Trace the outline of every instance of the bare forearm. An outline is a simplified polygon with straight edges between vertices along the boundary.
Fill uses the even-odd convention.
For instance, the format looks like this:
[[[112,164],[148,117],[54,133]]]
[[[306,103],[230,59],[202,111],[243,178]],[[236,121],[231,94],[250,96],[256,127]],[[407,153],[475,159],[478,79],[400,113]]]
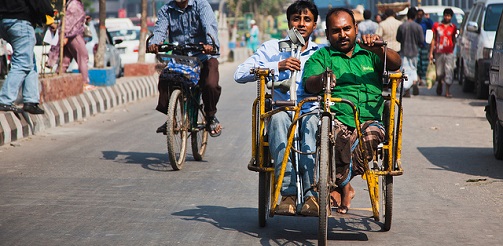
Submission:
[[[317,94],[323,90],[322,75],[322,74],[318,75],[317,75],[309,77],[306,81],[306,91],[309,93],[313,94]]]

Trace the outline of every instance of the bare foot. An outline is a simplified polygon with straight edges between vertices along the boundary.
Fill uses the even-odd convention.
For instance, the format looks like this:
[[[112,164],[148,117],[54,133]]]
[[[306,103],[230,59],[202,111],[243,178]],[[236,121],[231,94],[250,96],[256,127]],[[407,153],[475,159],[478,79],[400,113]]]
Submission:
[[[341,188],[338,187],[336,188],[330,192],[331,200],[331,207],[339,207],[341,203],[341,192],[342,192]]]
[[[354,198],[355,194],[354,188],[352,187],[350,183],[349,182],[346,186],[342,187],[341,199],[341,203],[337,210],[337,212],[342,214],[346,214],[351,204],[351,200]]]

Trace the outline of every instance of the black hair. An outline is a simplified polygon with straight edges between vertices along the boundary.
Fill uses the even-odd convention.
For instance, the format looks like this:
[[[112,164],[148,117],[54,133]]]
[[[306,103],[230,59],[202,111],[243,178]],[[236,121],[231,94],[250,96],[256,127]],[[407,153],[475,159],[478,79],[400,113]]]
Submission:
[[[411,9],[410,7],[407,13],[407,18],[410,19],[415,19],[417,15],[418,10],[417,12],[416,8],[412,7]]]
[[[306,9],[310,11],[313,15],[315,23],[316,21],[317,23],[319,13],[317,7],[313,2],[306,0],[298,0],[291,4],[287,9],[287,20],[289,21],[291,16],[295,14],[300,14]]]
[[[328,18],[332,15],[340,12],[344,12],[348,13],[351,17],[354,25],[356,25],[356,23],[353,11],[346,8],[340,7],[336,7],[338,8],[334,8],[330,9],[326,16],[326,18],[325,20],[328,25]]]
[[[395,16],[395,11],[393,9],[389,8],[387,8],[386,10],[385,8],[384,16],[385,14],[385,18],[387,18],[391,16]]]
[[[454,13],[452,9],[450,8],[446,8],[445,10],[444,8],[443,15],[449,15],[454,16]]]
[[[363,15],[364,19],[366,20],[371,19],[372,15],[371,11],[369,10],[364,10]]]

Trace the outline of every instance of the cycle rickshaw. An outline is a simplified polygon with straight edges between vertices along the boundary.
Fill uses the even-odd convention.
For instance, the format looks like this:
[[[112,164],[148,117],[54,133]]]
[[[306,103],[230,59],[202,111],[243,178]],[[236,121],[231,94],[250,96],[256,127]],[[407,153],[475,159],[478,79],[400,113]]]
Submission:
[[[161,63],[156,67],[159,73],[159,83],[164,83],[169,89],[169,100],[167,112],[166,129],[167,149],[171,166],[174,170],[178,170],[182,169],[187,153],[187,141],[190,136],[193,157],[197,161],[201,161],[205,153],[208,141],[208,137],[209,133],[206,127],[206,116],[201,98],[202,92],[198,84],[200,76],[200,72],[203,66],[202,62],[192,54],[203,52],[203,44],[191,44],[165,43],[158,46],[158,52],[164,52],[156,54],[157,60]],[[213,54],[218,54],[218,49],[215,43],[215,38],[208,34],[212,42],[213,50]],[[147,46],[153,35],[147,38],[146,42]]]
[[[351,101],[344,99],[331,97],[330,85],[331,71],[325,71],[325,91],[323,96],[309,97],[297,103],[293,100],[289,101],[274,101],[269,90],[273,93],[276,82],[267,82],[274,79],[274,71],[267,68],[254,68],[249,72],[255,75],[258,81],[257,96],[252,105],[252,156],[248,164],[248,169],[259,173],[258,216],[259,226],[264,227],[268,218],[276,215],[274,212],[279,200],[281,187],[289,156],[314,153],[303,153],[295,148],[295,134],[300,118],[307,116],[299,114],[302,106],[306,102],[319,101],[322,108],[318,114],[320,123],[318,128],[313,189],[318,192],[319,214],[318,245],[327,245],[327,229],[329,217],[335,217],[330,204],[330,190],[336,187],[335,180],[336,164],[332,155],[336,135],[332,127],[334,116],[329,107],[330,103],[344,103],[350,105],[353,109],[360,147],[362,147],[362,137],[357,109]],[[403,86],[397,91],[400,81],[407,78],[401,73],[389,73],[384,69],[383,79],[390,89],[389,93],[384,95],[385,103],[382,122],[385,126],[386,132],[385,140],[373,154],[373,160],[365,165],[364,178],[367,184],[371,203],[373,220],[381,222],[383,232],[391,229],[393,198],[393,177],[404,174],[401,163],[402,127],[402,98]],[[276,181],[274,173],[274,165],[269,152],[269,147],[265,130],[267,119],[276,113],[289,110],[293,116],[291,125],[288,130],[288,140],[282,162],[275,165],[281,165],[281,171]],[[299,158],[292,157],[292,166],[296,167],[293,162]],[[386,45],[386,42],[382,42],[378,45]]]

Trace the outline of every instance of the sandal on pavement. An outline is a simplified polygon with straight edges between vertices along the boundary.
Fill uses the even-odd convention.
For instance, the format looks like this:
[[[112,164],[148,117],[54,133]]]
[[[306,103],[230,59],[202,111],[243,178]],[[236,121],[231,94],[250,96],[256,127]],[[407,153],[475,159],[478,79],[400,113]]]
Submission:
[[[344,205],[340,206],[336,209],[337,213],[343,214],[347,214],[347,213],[349,209],[347,206],[342,206]]]
[[[208,117],[206,127],[211,137],[217,137],[221,135],[222,128],[220,123],[216,117],[214,116],[212,117]]]

